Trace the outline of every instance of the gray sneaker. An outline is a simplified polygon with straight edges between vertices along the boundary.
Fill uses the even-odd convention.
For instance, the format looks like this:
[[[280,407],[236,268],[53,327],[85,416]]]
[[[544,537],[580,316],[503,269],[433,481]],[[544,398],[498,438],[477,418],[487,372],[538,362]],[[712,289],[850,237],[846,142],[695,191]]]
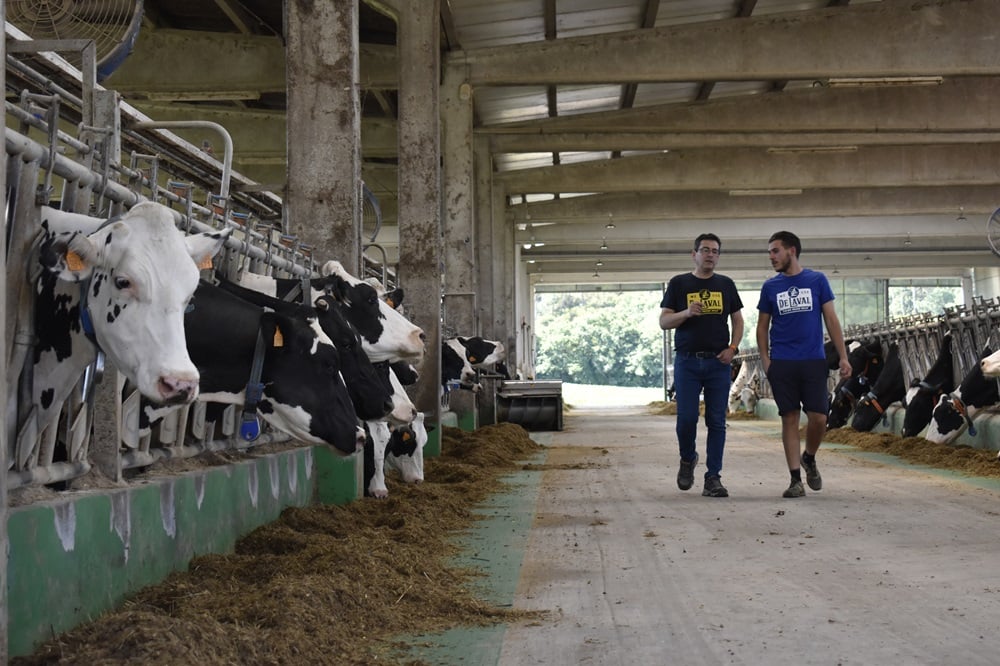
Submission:
[[[800,461],[801,467],[806,473],[806,480],[809,488],[815,491],[821,490],[822,486],[822,479],[814,458],[813,463],[809,464],[803,459]]]
[[[685,491],[690,489],[693,485],[694,481],[694,469],[698,461],[697,453],[692,461],[687,461],[681,460],[677,476],[677,482],[678,488]]]
[[[793,481],[788,488],[783,493],[783,498],[796,498],[805,496],[805,491],[801,481]]]
[[[721,483],[720,477],[716,476],[712,476],[705,479],[702,495],[708,497],[729,497],[728,491]]]

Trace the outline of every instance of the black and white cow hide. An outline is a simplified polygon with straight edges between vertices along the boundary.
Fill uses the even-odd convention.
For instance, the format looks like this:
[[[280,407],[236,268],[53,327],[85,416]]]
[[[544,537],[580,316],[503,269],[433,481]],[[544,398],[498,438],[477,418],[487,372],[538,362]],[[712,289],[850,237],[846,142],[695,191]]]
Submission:
[[[938,358],[922,380],[914,380],[907,392],[905,400],[906,408],[901,434],[904,437],[917,436],[931,421],[933,411],[940,397],[953,391],[955,387],[954,376],[954,363],[952,351],[952,337],[949,333],[942,340]]]
[[[942,395],[933,413],[932,421],[925,434],[927,440],[937,443],[952,443],[968,426],[973,428],[973,420],[978,411],[997,405],[1000,401],[1000,392],[997,379],[984,376],[981,363],[977,363],[968,372],[957,389],[949,394]],[[992,354],[990,347],[986,347],[981,355],[980,360],[987,358]],[[973,429],[969,434],[976,435]]]

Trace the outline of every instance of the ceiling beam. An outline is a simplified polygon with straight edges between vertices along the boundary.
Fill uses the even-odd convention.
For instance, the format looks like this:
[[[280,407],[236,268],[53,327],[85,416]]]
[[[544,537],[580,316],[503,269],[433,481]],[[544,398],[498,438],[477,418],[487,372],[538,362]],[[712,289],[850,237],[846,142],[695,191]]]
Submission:
[[[468,66],[472,85],[591,84],[632,82],[821,79],[829,77],[901,77],[931,74],[950,75],[990,75],[1000,73],[1000,60],[996,56],[996,25],[1000,24],[1000,4],[992,0],[938,0],[934,2],[913,2],[909,0],[887,0],[844,8],[838,7],[810,12],[760,16],[604,34],[462,51],[447,57]]]
[[[803,152],[785,152],[748,148],[690,150],[626,157],[617,160],[568,164],[503,172],[495,176],[510,193],[567,193],[689,190],[770,190],[774,188],[844,188],[997,184],[1000,180],[1000,143],[980,144],[909,146],[851,146],[820,148]]]

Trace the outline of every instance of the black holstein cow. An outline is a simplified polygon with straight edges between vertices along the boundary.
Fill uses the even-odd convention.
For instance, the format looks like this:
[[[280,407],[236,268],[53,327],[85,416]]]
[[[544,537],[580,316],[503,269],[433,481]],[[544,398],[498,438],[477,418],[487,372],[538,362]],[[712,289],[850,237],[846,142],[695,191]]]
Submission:
[[[362,420],[379,419],[393,410],[392,388],[385,373],[375,368],[362,349],[360,335],[347,318],[342,304],[332,295],[320,295],[314,302],[319,324],[337,349],[340,360],[340,368],[356,414]],[[220,288],[256,305],[285,313],[297,310],[300,306],[241,286],[219,277]]]
[[[941,396],[954,390],[954,362],[951,350],[953,337],[949,334],[943,337],[938,358],[922,380],[913,379],[905,399],[906,409],[901,433],[903,437],[917,436],[931,421],[934,408]]]
[[[859,397],[865,394],[878,378],[883,368],[882,347],[880,341],[874,341],[865,345],[861,345],[849,352],[849,359],[852,369],[852,375],[840,381],[834,390],[831,401],[827,424],[827,428],[837,428],[846,425]]]
[[[884,414],[887,407],[894,402],[900,401],[905,397],[906,389],[902,365],[897,344],[893,343],[889,347],[880,376],[872,386],[868,393],[859,399],[855,408],[851,421],[851,428],[860,431],[870,431]]]
[[[203,281],[194,294],[193,307],[183,316],[189,354],[200,372],[200,400],[242,405],[252,367],[259,330],[265,344],[261,378],[263,390],[257,410],[270,424],[304,442],[329,444],[348,455],[363,446],[364,437],[340,371],[339,354],[320,327],[314,309],[298,305],[295,313],[271,312]]]
[[[964,427],[968,424],[971,436],[976,434],[971,421],[978,410],[1000,403],[1000,387],[996,378],[988,378],[983,375],[981,363],[976,363],[968,372],[957,389],[950,394],[942,395],[933,413],[933,418],[924,438],[936,443],[949,443],[958,437]],[[987,345],[980,357],[980,361],[993,353]]]

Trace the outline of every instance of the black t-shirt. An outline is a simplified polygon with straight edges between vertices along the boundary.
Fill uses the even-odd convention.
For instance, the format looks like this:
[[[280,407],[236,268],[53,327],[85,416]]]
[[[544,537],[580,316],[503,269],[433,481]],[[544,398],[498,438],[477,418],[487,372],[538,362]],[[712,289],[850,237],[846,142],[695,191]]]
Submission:
[[[660,307],[680,312],[687,309],[692,300],[701,300],[703,308],[701,315],[687,320],[675,330],[674,340],[676,352],[719,352],[730,344],[729,318],[732,313],[742,309],[743,305],[733,280],[725,275],[714,274],[708,278],[700,278],[689,272],[674,276],[669,282]]]

